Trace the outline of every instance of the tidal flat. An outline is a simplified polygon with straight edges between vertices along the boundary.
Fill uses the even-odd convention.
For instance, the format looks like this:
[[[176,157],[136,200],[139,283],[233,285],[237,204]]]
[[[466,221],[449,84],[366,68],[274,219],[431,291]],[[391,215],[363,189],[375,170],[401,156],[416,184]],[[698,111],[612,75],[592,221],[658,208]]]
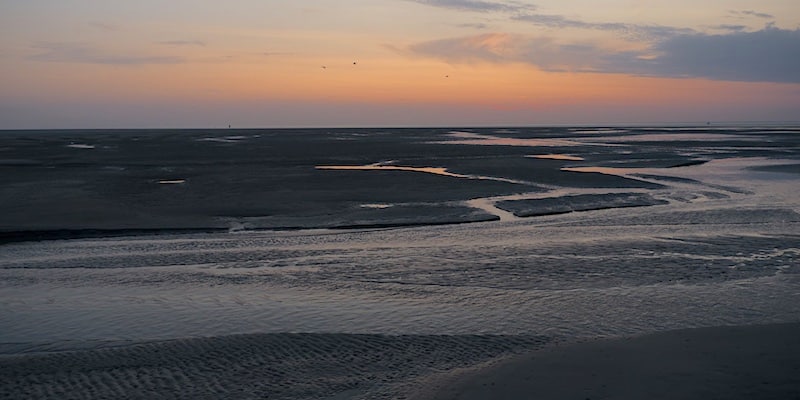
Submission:
[[[266,398],[291,399],[456,398],[466,376],[488,385],[510,375],[504,367],[581,343],[617,344],[696,338],[700,343],[732,326],[747,326],[721,335],[750,343],[796,331],[800,316],[800,127],[695,127],[311,129],[303,130],[1,131],[0,140],[0,398]],[[695,359],[707,367],[672,373],[695,378],[713,370],[708,358]],[[798,392],[796,381],[784,382],[768,391],[778,396]],[[715,346],[721,360],[732,360],[730,347]],[[776,368],[773,377],[792,376]]]

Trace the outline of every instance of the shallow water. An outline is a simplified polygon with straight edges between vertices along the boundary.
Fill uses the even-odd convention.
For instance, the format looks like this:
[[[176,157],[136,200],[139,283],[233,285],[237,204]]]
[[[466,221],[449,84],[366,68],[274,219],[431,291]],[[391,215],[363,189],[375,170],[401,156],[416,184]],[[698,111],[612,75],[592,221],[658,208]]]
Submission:
[[[542,161],[561,163],[553,167],[581,176],[585,183],[606,175],[651,186],[633,187],[575,187],[539,184],[516,193],[442,204],[492,213],[499,221],[457,225],[355,230],[250,231],[239,229],[217,234],[167,235],[14,243],[1,246],[0,259],[0,351],[6,354],[51,349],[90,348],[111,342],[158,340],[249,333],[311,332],[319,333],[548,335],[562,337],[586,337],[627,334],[685,327],[796,320],[800,314],[798,281],[800,246],[800,203],[795,192],[800,176],[791,169],[797,149],[786,133],[768,136],[770,144],[782,140],[789,145],[751,156],[749,148],[739,148],[738,153],[718,156],[731,137],[749,139],[769,132],[653,129],[639,131],[600,129],[597,133],[628,141],[649,138],[679,137],[717,140],[693,147],[641,149],[638,160],[685,152],[700,153],[713,159],[683,167],[624,165],[625,154],[613,149],[606,164],[575,154]],[[412,167],[395,161],[364,165],[316,167],[322,169],[436,174],[472,182],[484,175],[455,173],[444,167],[422,167],[446,161],[429,158]],[[505,201],[557,204],[560,199],[581,199],[580,209],[596,210],[523,219],[497,207]],[[650,198],[650,207],[618,208],[617,193]],[[486,143],[508,139],[480,133],[453,131],[443,135]],[[378,212],[396,209],[403,204],[377,201],[357,203],[358,209]],[[571,144],[584,139],[569,136],[583,131],[541,131]],[[524,136],[523,131],[493,130],[493,134]],[[603,156],[592,146],[579,149],[595,158]],[[225,135],[226,142],[261,137]],[[162,185],[184,183],[185,179],[161,179]],[[498,169],[494,180],[517,181],[505,175]],[[533,145],[537,138],[513,137]],[[590,136],[593,143],[606,136]],[[463,146],[462,140],[445,142]]]
[[[78,394],[113,396],[182,393],[190,386],[198,397],[224,397],[247,390],[247,398],[397,398],[433,375],[471,366],[514,352],[533,350],[553,341],[646,333],[677,328],[800,321],[800,211],[797,130],[766,132],[753,129],[655,129],[546,130],[496,129],[472,132],[406,132],[401,140],[380,132],[336,132],[334,140],[354,143],[339,154],[280,158],[288,150],[304,153],[330,138],[318,132],[305,133],[263,162],[260,155],[286,138],[280,134],[167,136],[142,139],[152,145],[168,140],[174,148],[216,146],[211,153],[179,153],[181,162],[156,168],[134,156],[110,156],[114,141],[82,153],[102,158],[87,164],[95,171],[125,164],[100,181],[59,180],[38,170],[63,154],[37,159],[39,142],[19,139],[30,151],[29,155],[7,154],[5,168],[32,176],[30,182],[13,181],[0,190],[8,204],[5,216],[38,215],[38,221],[16,219],[11,232],[52,220],[69,230],[87,218],[112,221],[113,228],[142,222],[172,228],[171,213],[229,221],[237,228],[225,233],[169,234],[16,242],[0,244],[0,397],[53,398],[69,386]],[[498,208],[505,201],[525,202],[531,208],[580,198],[580,212],[524,218]],[[264,210],[300,219],[319,229],[253,231],[252,220],[276,227]],[[108,212],[109,201],[86,206],[87,193],[110,195],[114,201],[154,188],[166,191],[136,199],[117,214]],[[75,199],[64,208],[10,201],[47,186],[53,195]],[[496,221],[430,226],[360,229],[320,229],[331,225],[373,226],[400,221],[405,225],[474,221],[471,211]],[[220,151],[239,156],[252,149],[251,161],[226,169]],[[617,193],[648,200],[649,207],[618,208]],[[223,214],[211,206],[239,202]],[[759,134],[766,138],[757,148],[746,143]],[[203,155],[221,158],[198,167]],[[86,213],[73,219],[60,209]],[[360,154],[363,139],[372,153]],[[148,211],[146,218],[127,218]],[[385,147],[398,154],[381,155]]]
[[[792,321],[800,314],[800,216],[785,204],[773,208],[759,202],[769,196],[739,195],[695,203],[577,213],[550,217],[450,226],[354,231],[247,232],[243,233],[34,242],[5,245],[0,260],[0,343],[5,353],[94,346],[108,341],[165,339],[261,332],[289,332],[403,334],[522,334],[580,337],[619,335],[684,327]],[[778,190],[767,194],[786,200]]]
[[[533,186],[533,183],[506,178],[485,176],[459,174],[448,171],[447,168],[439,167],[422,167],[391,165],[391,163],[381,163],[366,165],[332,165],[316,166],[315,168],[319,170],[357,171],[392,171],[415,172],[455,178],[495,181],[516,184]]]

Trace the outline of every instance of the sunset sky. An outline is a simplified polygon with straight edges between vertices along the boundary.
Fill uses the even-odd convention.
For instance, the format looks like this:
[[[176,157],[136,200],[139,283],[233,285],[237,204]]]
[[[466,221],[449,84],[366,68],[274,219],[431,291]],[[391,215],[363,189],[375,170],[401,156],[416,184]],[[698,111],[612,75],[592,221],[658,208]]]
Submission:
[[[1,0],[0,5],[0,129],[35,128],[171,128],[362,126],[496,126],[558,124],[613,124],[800,120],[800,3],[796,0],[673,0],[669,1],[511,0],[226,0],[119,1],[115,0]]]

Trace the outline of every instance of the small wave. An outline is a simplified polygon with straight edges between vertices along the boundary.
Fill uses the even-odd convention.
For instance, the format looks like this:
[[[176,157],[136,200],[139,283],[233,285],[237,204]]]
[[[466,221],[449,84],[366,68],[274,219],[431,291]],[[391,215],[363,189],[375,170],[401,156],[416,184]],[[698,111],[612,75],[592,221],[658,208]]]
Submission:
[[[195,140],[198,141],[218,142],[221,143],[237,143],[248,138],[245,136],[227,136],[223,137],[208,137],[197,139]]]
[[[384,209],[393,207],[395,205],[389,204],[376,204],[372,203],[374,204],[361,204],[360,206],[361,208],[374,209]]]

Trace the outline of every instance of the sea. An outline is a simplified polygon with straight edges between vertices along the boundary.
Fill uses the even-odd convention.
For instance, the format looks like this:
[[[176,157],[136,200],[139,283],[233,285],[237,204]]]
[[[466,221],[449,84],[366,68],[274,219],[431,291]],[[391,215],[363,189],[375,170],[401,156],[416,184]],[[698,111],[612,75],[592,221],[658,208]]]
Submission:
[[[0,398],[235,398],[322,399],[412,398],[419,387],[500,359],[559,343],[636,335],[685,328],[800,321],[800,125],[701,125],[695,126],[184,130],[92,130],[0,131]]]

